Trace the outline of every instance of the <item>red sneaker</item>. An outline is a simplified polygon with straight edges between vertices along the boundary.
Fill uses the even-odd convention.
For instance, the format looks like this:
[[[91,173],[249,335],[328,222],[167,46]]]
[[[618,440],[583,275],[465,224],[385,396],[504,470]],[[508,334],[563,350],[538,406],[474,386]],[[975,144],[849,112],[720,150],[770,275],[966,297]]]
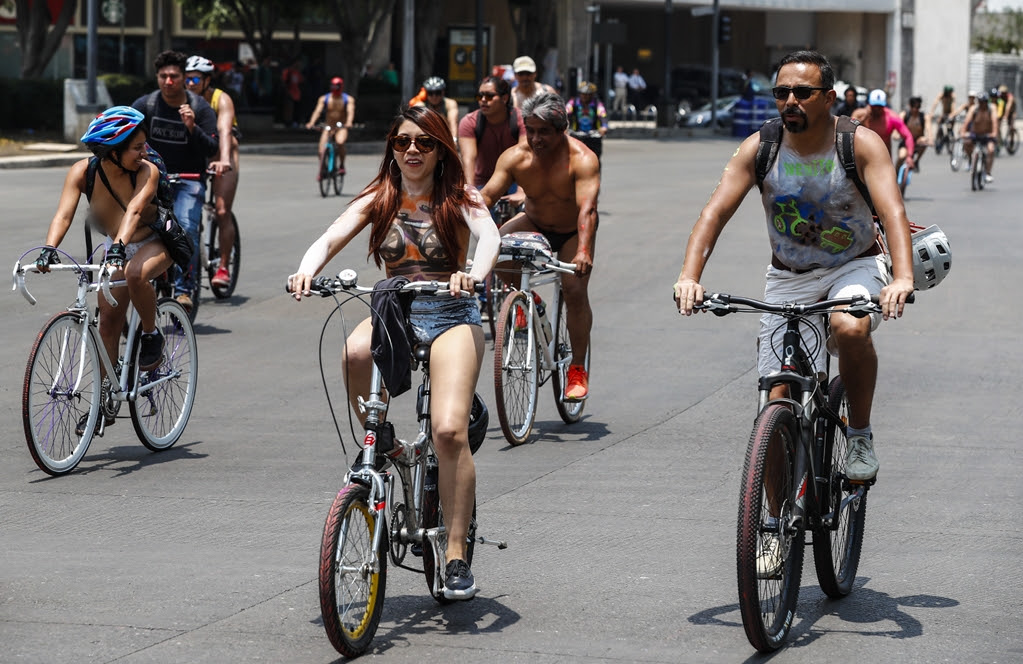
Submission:
[[[228,270],[225,266],[220,266],[211,280],[211,284],[219,288],[225,288],[230,286],[230,275]]]
[[[528,321],[526,316],[525,309],[521,306],[515,306],[515,312],[514,327],[515,331],[525,331],[528,327]]]
[[[567,401],[580,401],[586,399],[588,392],[588,373],[582,365],[570,365],[567,374],[567,383],[564,400]]]

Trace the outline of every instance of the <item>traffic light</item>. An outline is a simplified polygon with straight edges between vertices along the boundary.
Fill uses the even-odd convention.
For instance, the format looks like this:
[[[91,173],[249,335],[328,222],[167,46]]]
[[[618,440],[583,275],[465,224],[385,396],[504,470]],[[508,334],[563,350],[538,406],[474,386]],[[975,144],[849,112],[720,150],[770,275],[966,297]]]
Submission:
[[[720,13],[718,16],[718,43],[723,44],[729,42],[731,39],[731,17],[726,14]]]

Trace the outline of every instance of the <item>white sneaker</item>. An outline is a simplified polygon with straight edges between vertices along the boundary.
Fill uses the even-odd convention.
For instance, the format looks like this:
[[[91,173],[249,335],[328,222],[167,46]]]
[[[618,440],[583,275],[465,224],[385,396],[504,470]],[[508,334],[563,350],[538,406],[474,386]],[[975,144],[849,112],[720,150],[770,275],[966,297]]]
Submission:
[[[990,183],[993,182],[993,176],[989,174],[985,174],[984,178],[986,183]]]
[[[767,533],[759,540],[756,563],[757,565],[757,578],[762,579],[766,579],[777,578],[781,572],[783,566],[782,551],[780,538],[777,534]]]
[[[874,451],[872,437],[864,436],[850,436],[848,440],[848,447],[845,473],[848,479],[856,481],[863,481],[872,479],[876,476],[879,469],[879,463]]]

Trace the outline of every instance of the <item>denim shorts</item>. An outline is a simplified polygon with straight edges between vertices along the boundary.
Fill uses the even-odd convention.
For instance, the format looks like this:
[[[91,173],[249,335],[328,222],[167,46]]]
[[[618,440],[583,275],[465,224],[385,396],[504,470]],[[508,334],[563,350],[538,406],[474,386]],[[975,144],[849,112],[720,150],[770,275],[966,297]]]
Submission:
[[[473,297],[428,296],[422,295],[413,300],[411,307],[410,324],[416,343],[430,343],[444,332],[456,326],[465,324],[481,326],[481,319],[477,300]]]

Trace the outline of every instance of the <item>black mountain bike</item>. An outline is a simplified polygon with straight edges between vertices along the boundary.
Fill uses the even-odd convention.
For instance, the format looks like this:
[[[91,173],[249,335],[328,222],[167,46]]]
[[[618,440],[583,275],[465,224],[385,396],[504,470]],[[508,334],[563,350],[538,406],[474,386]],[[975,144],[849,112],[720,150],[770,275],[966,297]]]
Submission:
[[[724,294],[713,294],[701,307],[721,316],[736,312],[768,312],[785,317],[783,343],[776,347],[781,354],[781,372],[759,379],[759,410],[749,442],[742,475],[737,530],[737,568],[739,603],[744,627],[750,643],[761,653],[780,649],[789,634],[799,593],[807,529],[811,532],[814,561],[819,585],[830,598],[845,597],[853,588],[863,540],[868,489],[875,481],[852,481],[845,476],[848,403],[841,376],[829,377],[830,358],[824,348],[830,314],[841,311],[859,318],[880,311],[875,297],[872,302],[861,296],[831,299],[807,305],[772,303]],[[769,393],[777,386],[787,386],[788,397],[771,400]],[[823,316],[825,335],[808,322],[815,316]],[[824,372],[815,370],[813,358],[825,352]],[[809,343],[799,331],[811,332]],[[765,566],[765,553],[773,563]]]

